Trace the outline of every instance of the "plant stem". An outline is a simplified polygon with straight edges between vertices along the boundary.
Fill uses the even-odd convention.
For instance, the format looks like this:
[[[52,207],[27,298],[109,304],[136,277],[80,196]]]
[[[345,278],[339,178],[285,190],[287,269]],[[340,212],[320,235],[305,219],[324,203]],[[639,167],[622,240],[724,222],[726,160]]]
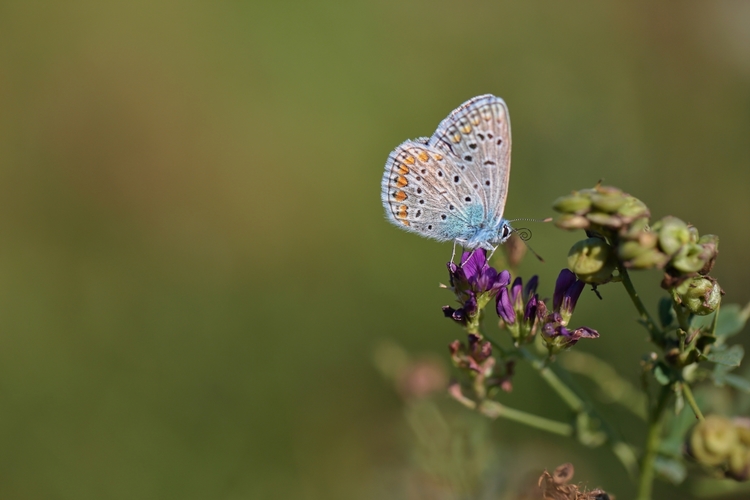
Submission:
[[[654,467],[661,439],[662,421],[663,414],[672,390],[670,385],[663,386],[656,406],[653,410],[650,416],[646,444],[646,448],[641,463],[637,500],[650,500],[655,472]]]
[[[635,289],[627,270],[622,264],[618,268],[622,282],[627,292],[640,315],[642,321],[646,323],[647,328],[650,332],[652,341],[656,341],[662,334],[659,328],[648,312]]]
[[[530,427],[542,430],[563,436],[569,437],[574,434],[574,429],[572,425],[565,423],[552,420],[506,406],[491,400],[485,400],[480,403],[478,410],[482,413],[492,418],[502,418],[524,424]]]
[[[637,464],[637,460],[630,446],[621,440],[614,429],[606,423],[602,417],[593,409],[593,405],[575,392],[546,364],[544,360],[540,359],[523,347],[519,347],[517,352],[535,369],[545,381],[577,415],[586,415],[592,420],[600,423],[607,442],[615,455],[621,462],[630,475],[634,477]]]
[[[693,411],[696,417],[699,421],[703,422],[705,419],[693,395],[691,388],[687,382],[683,381],[681,385],[682,385],[682,390],[685,397]]]

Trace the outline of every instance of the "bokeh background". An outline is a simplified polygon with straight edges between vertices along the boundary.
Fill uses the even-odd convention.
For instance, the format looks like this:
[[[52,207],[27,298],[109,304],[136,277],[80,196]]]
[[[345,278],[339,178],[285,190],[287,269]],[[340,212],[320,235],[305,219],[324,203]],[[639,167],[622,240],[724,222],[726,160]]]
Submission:
[[[507,100],[513,124],[513,167],[506,213],[509,217],[547,217],[554,198],[602,179],[645,200],[655,218],[672,213],[721,238],[721,255],[714,272],[731,302],[750,301],[750,3],[743,1],[618,2],[404,1],[304,2],[92,1],[0,1],[0,497],[11,499],[260,499],[501,498],[510,480],[573,460],[577,478],[630,499],[634,491],[613,455],[505,422],[488,422],[441,396],[427,413],[416,417],[372,359],[386,339],[411,356],[431,356],[447,365],[447,344],[462,333],[439,312],[451,295],[438,288],[452,247],[399,231],[386,222],[379,199],[381,173],[388,153],[404,139],[430,135],[447,113],[471,96],[491,92]],[[575,321],[597,328],[603,336],[578,347],[601,357],[634,383],[647,343],[621,288],[602,287],[603,302],[585,294]],[[548,262],[525,259],[520,272],[540,275],[546,296],[576,236],[542,224],[533,226],[533,246]],[[551,417],[566,418],[563,407],[530,370],[520,369],[508,404]],[[627,439],[640,440],[644,427],[616,405],[601,406]],[[657,272],[634,276],[650,306],[659,295]],[[458,447],[429,450],[430,438],[443,432],[444,442]],[[425,434],[419,419],[440,424]],[[675,490],[659,486],[663,499]]]

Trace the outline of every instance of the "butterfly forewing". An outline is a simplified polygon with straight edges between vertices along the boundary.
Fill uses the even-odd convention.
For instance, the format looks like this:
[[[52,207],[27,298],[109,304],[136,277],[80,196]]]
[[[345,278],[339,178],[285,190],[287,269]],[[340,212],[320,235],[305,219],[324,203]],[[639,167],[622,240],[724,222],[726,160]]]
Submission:
[[[426,140],[405,141],[391,153],[387,162],[381,188],[381,197],[389,219],[407,230],[442,241],[466,238],[471,232],[471,227],[481,222],[484,218],[483,210],[471,199],[479,197],[477,192],[467,188],[469,185],[464,171],[452,155],[426,145]]]
[[[457,163],[464,165],[468,175],[473,176],[472,184],[478,184],[484,201],[489,225],[493,227],[499,223],[503,214],[509,180],[511,145],[511,133],[509,117],[506,105],[502,99],[488,94],[471,99],[452,112],[440,125],[427,144],[440,151],[454,155]]]

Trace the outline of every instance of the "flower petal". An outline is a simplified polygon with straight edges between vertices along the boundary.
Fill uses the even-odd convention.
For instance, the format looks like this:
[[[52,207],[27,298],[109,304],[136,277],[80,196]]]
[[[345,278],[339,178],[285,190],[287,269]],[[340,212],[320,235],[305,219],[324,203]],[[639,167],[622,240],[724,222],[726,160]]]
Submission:
[[[562,303],[564,294],[577,279],[574,273],[567,269],[563,269],[559,274],[556,283],[553,298],[553,309],[558,311]]]
[[[497,303],[496,307],[498,316],[502,318],[507,324],[514,324],[516,319],[516,315],[512,304],[510,298],[508,290],[506,287],[502,287],[498,296],[497,297]]]

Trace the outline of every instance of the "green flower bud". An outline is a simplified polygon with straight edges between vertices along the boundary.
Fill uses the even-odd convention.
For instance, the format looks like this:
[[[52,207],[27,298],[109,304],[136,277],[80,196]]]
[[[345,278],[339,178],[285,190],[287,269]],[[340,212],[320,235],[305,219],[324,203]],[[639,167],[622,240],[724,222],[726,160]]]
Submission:
[[[603,227],[613,229],[619,229],[622,225],[622,220],[616,216],[608,214],[601,212],[589,212],[586,216],[591,223],[597,224]]]
[[[678,298],[682,304],[691,312],[697,315],[706,315],[712,313],[718,308],[721,301],[721,287],[712,279],[704,277],[696,277],[685,280],[674,289]]]
[[[617,209],[617,214],[625,223],[629,223],[635,220],[650,216],[650,212],[647,206],[639,199],[631,196],[628,196],[623,204]]]
[[[648,234],[652,234],[656,237],[655,233],[651,232],[649,226],[649,222],[647,218],[641,218],[634,221],[628,226],[624,227],[620,234],[621,238],[626,239],[636,239],[640,238],[642,234],[646,233]]]
[[[568,268],[577,275],[580,280],[586,283],[593,284],[602,284],[608,282],[612,277],[612,273],[616,267],[617,262],[614,249],[603,240],[599,238],[588,238],[588,239],[580,241],[573,245],[568,255]]]
[[[615,213],[620,207],[624,205],[628,197],[627,195],[617,188],[605,187],[597,187],[597,193],[591,195],[591,202],[594,208],[600,211],[608,213]]]
[[[691,455],[700,463],[709,466],[717,466],[725,463],[729,458],[731,451],[738,443],[738,435],[737,430],[731,421],[725,418],[714,415],[709,415],[704,421],[698,424],[693,429],[689,441],[689,450]]]
[[[692,273],[697,272],[703,268],[708,262],[703,247],[694,243],[689,243],[681,247],[670,263],[672,267],[683,273]]]
[[[591,226],[589,220],[585,217],[580,215],[568,214],[563,214],[555,221],[555,225],[560,228],[569,230],[580,229],[587,229]]]
[[[553,204],[553,209],[564,214],[585,214],[591,208],[591,200],[586,196],[577,192],[570,195],[558,198]]]
[[[634,269],[642,269],[663,268],[669,259],[669,257],[654,247],[624,263],[626,267]]]
[[[617,253],[620,260],[624,261],[628,261],[637,257],[647,252],[652,249],[642,246],[639,241],[627,241],[622,243],[618,246]]]
[[[654,224],[652,228],[654,232],[659,234],[659,243],[661,248],[664,253],[671,255],[675,254],[682,246],[689,242],[690,238],[690,232],[686,223],[675,217],[667,216]]]

